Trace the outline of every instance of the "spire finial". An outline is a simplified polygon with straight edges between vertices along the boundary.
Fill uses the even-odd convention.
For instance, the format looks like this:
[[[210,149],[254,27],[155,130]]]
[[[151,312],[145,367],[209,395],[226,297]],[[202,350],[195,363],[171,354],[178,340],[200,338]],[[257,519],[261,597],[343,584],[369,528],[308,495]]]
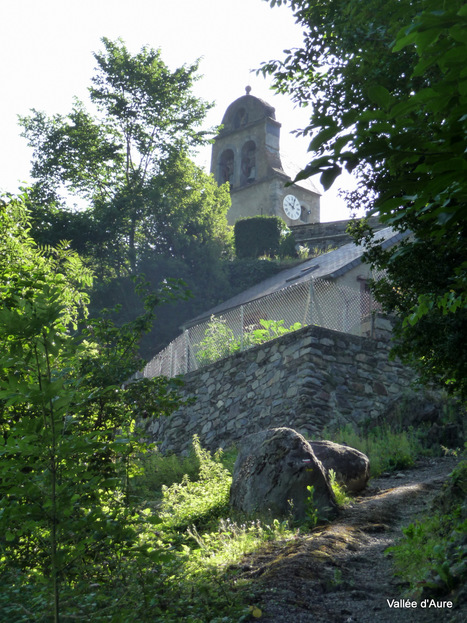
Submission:
[[[245,91],[246,91],[246,95],[250,95],[251,90],[251,86],[246,86]]]

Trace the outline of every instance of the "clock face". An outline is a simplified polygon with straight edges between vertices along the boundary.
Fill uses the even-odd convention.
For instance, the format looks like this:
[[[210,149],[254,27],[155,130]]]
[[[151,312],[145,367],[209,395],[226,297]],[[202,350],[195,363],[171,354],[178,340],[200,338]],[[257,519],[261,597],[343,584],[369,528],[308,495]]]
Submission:
[[[301,212],[301,206],[299,200],[293,195],[289,194],[284,198],[283,203],[283,207],[285,214],[292,220],[296,220],[300,218]]]

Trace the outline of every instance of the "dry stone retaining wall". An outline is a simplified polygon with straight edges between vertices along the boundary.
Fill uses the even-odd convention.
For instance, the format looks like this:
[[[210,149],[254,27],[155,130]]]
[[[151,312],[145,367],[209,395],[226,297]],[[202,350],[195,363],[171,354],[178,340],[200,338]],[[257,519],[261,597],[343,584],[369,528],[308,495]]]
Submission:
[[[161,443],[161,450],[179,453],[188,449],[194,434],[198,435],[203,446],[212,450],[222,447],[226,448],[246,435],[271,427],[289,426],[310,437],[316,436],[324,427],[347,422],[357,424],[369,419],[378,419],[390,408],[413,392],[414,373],[397,361],[389,361],[388,354],[390,348],[388,342],[364,338],[317,327],[309,326],[298,331],[222,360],[202,369],[185,375],[184,397],[195,397],[195,403],[182,408],[168,418],[154,419],[146,425],[146,432],[150,439]]]

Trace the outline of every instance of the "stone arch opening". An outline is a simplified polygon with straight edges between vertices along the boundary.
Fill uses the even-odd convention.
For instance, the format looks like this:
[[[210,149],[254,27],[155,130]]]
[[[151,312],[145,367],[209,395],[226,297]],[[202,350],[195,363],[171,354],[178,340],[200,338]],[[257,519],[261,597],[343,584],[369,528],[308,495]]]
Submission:
[[[234,129],[238,129],[244,126],[248,123],[248,114],[245,108],[241,107],[236,111],[233,122],[233,127]]]
[[[254,182],[256,178],[256,145],[254,141],[250,140],[245,143],[242,149],[241,156],[241,171],[240,182],[241,186]]]
[[[218,169],[218,183],[223,184],[227,182],[232,186],[234,178],[234,168],[235,160],[234,153],[232,149],[227,149],[222,152],[219,160]]]

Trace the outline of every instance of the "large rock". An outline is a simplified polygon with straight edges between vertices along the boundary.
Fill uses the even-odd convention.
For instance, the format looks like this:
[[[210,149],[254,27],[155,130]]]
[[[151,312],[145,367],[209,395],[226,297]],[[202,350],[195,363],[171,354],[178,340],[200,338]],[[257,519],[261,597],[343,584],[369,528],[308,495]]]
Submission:
[[[367,456],[361,452],[348,446],[334,443],[330,441],[311,441],[310,444],[315,455],[323,465],[327,472],[332,469],[335,473],[337,482],[345,487],[350,492],[358,492],[364,489],[370,477],[370,462]]]
[[[289,428],[279,428],[262,431],[246,437],[242,442],[234,468],[230,497],[231,506],[246,513],[257,512],[269,512],[276,516],[283,516],[291,512],[296,519],[301,520],[306,519],[307,499],[310,496],[306,486],[314,486],[313,505],[317,508],[319,519],[329,519],[336,515],[337,509],[335,499],[324,468],[303,436]]]

